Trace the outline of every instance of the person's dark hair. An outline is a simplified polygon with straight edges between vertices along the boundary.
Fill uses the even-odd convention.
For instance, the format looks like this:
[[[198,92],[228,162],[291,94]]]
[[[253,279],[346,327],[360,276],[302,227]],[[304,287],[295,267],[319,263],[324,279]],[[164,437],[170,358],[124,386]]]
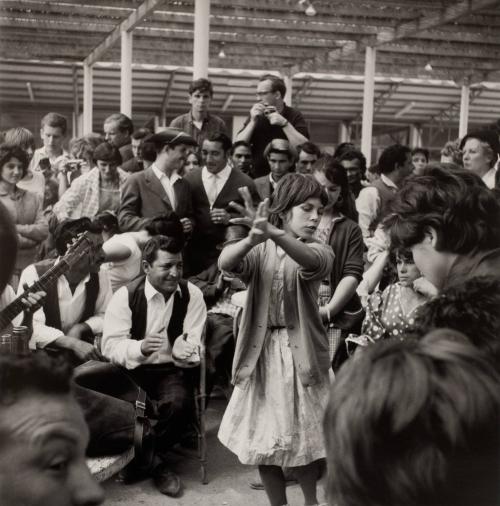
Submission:
[[[150,129],[146,128],[140,128],[136,130],[135,130],[131,136],[134,140],[141,140],[151,135],[152,135],[152,133]]]
[[[234,142],[234,143],[231,148],[230,154],[233,155],[235,151],[238,147],[242,146],[247,147],[251,152],[251,146],[247,141],[241,140]]]
[[[341,165],[340,160],[328,155],[324,155],[314,166],[314,171],[323,171],[327,180],[336,185],[340,186],[341,189],[339,198],[337,202],[334,206],[335,209],[357,223],[358,219],[358,214],[356,210],[354,199],[350,190],[346,169]]]
[[[261,82],[267,80],[271,81],[271,90],[273,93],[277,91],[281,93],[281,98],[284,99],[286,92],[286,86],[284,80],[281,78],[271,74],[266,74],[261,76],[259,80]]]
[[[349,149],[345,151],[339,156],[337,157],[340,162],[347,161],[358,160],[360,164],[360,171],[362,176],[366,170],[366,159],[362,152],[356,149]]]
[[[210,142],[216,142],[220,143],[225,153],[227,153],[231,151],[232,146],[232,142],[230,138],[225,134],[221,132],[220,133],[216,133],[209,136],[206,140]]]
[[[44,209],[49,206],[55,205],[58,201],[58,196],[59,186],[57,181],[53,179],[49,178],[45,180],[44,195],[44,200],[43,205]],[[52,195],[48,200],[45,195],[47,188]]]
[[[299,156],[302,151],[304,152],[311,155],[316,155],[319,159],[322,155],[320,148],[315,144],[309,141],[307,141],[297,147],[297,152]]]
[[[15,403],[19,398],[28,393],[37,393],[63,395],[70,393],[72,388],[72,368],[69,361],[62,357],[51,357],[44,353],[34,353],[29,355],[0,354],[0,404],[5,410],[7,405]]]
[[[411,150],[411,155],[413,156],[417,154],[421,154],[425,157],[427,164],[429,161],[430,157],[430,153],[428,149],[421,147],[417,147]]]
[[[130,135],[132,135],[134,131],[134,128],[132,120],[124,114],[120,113],[114,113],[106,118],[104,122],[105,123],[117,122],[117,127],[120,132],[126,132]]]
[[[336,148],[333,155],[334,158],[339,158],[348,151],[351,151],[356,150],[356,146],[353,143],[349,142],[341,142]]]
[[[384,221],[384,228],[390,231],[391,241],[395,247],[410,247],[421,242],[429,228],[436,230],[437,236],[436,250],[460,254],[465,254],[475,251],[482,251],[496,248],[500,242],[500,204],[493,194],[485,185],[479,176],[465,169],[451,170],[436,167],[425,171],[422,175],[411,176],[397,193],[391,204],[389,213]]]
[[[49,126],[53,128],[60,128],[63,136],[67,134],[67,121],[66,117],[54,112],[50,112],[44,116],[41,120],[41,128],[43,129],[44,126]]]
[[[35,150],[35,140],[34,136],[32,132],[26,128],[22,127],[15,127],[8,130],[4,133],[4,138],[3,142],[10,144],[17,145],[25,150],[30,147]]]
[[[412,339],[389,339],[367,347],[357,358],[346,363],[339,372],[332,389],[324,421],[328,463],[328,495],[331,503],[340,506],[402,506],[488,506],[498,503],[499,491],[498,470],[500,463],[500,433],[499,428],[500,399],[499,378],[495,370],[482,354],[468,343],[466,337],[455,331],[439,329],[419,341]]]
[[[410,147],[399,144],[394,144],[384,149],[378,161],[379,172],[382,174],[386,174],[392,172],[396,169],[396,165],[403,166],[406,162],[408,154],[412,154],[411,153]]]
[[[55,229],[53,234],[55,247],[59,255],[61,256],[65,255],[67,250],[73,239],[77,238],[79,234],[93,229],[91,220],[87,217],[83,217],[78,219],[66,219],[59,223]]]
[[[21,162],[22,166],[22,172],[23,178],[27,171],[29,162],[29,158],[26,152],[23,148],[18,145],[14,144],[4,144],[6,143],[0,145],[0,171],[6,163],[12,158],[15,158]]]
[[[184,243],[185,237],[182,224],[178,215],[173,211],[167,211],[148,219],[144,227],[144,229],[148,232],[150,236],[156,236],[160,235],[175,238]]]
[[[195,80],[190,84],[188,92],[190,96],[191,95],[196,91],[198,91],[202,93],[204,92],[208,92],[211,98],[213,95],[213,88],[212,84],[210,80],[204,78],[200,78],[200,79]]]
[[[103,211],[95,216],[92,220],[92,230],[101,232],[105,231],[113,235],[120,232],[119,225],[117,217],[115,213],[111,211]]]
[[[154,143],[150,142],[149,143],[147,140],[142,143],[141,152],[143,160],[150,162],[154,162],[156,159],[157,155],[157,151]]]
[[[114,162],[118,167],[122,162],[122,158],[119,150],[116,146],[106,141],[97,146],[94,151],[93,155],[94,163],[98,161]]]
[[[477,348],[485,352],[496,368],[500,371],[500,279],[493,277],[480,276],[472,278],[444,290],[436,297],[420,307],[414,328],[416,333],[421,336],[434,329],[445,327],[463,332]]]
[[[282,177],[277,184],[273,196],[270,208],[270,214],[269,219],[270,223],[280,228],[283,226],[283,221],[280,215],[286,213],[296,206],[300,205],[310,198],[319,198],[324,207],[328,202],[328,198],[321,185],[310,175],[306,175],[295,173],[289,173]]]
[[[161,250],[173,254],[181,253],[184,246],[184,238],[169,236],[156,235],[149,239],[145,245],[142,254],[142,260],[145,261],[151,265],[156,260],[158,251]]]

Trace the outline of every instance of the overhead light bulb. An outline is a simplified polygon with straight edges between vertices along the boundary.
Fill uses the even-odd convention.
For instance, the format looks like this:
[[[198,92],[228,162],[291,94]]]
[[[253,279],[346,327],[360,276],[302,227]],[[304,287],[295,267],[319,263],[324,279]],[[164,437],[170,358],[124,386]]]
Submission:
[[[224,49],[224,42],[221,43],[221,48],[218,54],[218,58],[226,58],[226,55]]]
[[[311,16],[311,17],[316,15],[318,13],[312,4],[311,2],[307,8],[306,7],[305,13],[307,16]]]
[[[429,63],[427,63],[424,68],[425,70],[429,72],[433,71],[433,68],[431,64]]]

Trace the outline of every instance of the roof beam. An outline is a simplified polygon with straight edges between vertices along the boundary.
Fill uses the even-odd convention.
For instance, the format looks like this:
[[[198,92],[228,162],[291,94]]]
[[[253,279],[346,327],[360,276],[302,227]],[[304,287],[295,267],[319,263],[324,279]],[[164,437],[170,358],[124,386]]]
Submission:
[[[159,5],[161,4],[163,0],[145,0],[128,18],[123,21],[97,46],[93,50],[84,60],[84,65],[93,65],[115,42],[119,40],[123,31],[131,31],[150,13]]]
[[[438,13],[432,12],[423,15],[415,20],[400,23],[393,29],[388,29],[380,31],[377,36],[377,40],[373,46],[375,47],[411,36],[423,31],[438,27],[447,23],[450,23],[467,14],[500,5],[500,0],[461,0],[453,4],[449,4]],[[352,44],[348,44],[339,50],[330,51],[321,56],[302,61],[293,68],[291,72],[310,71],[315,69],[319,61],[326,61],[332,63],[343,57],[351,57],[356,53],[362,52],[368,46],[373,44],[362,41]]]

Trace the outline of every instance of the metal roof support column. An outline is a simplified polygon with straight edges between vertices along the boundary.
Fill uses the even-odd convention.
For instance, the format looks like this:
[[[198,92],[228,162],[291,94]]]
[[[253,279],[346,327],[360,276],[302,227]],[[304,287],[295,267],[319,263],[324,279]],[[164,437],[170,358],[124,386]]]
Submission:
[[[209,56],[209,34],[210,12],[210,0],[195,0],[194,36],[193,53],[193,79],[206,78],[208,77]]]
[[[459,137],[461,138],[466,135],[468,127],[469,110],[470,100],[470,88],[468,80],[465,78],[461,88],[460,118],[459,121]]]
[[[411,124],[413,125],[410,125],[410,145],[412,148],[421,147],[422,145],[422,131],[420,125],[415,124]]]
[[[286,87],[286,93],[284,99],[287,105],[291,107],[292,106],[293,88],[293,80],[292,76],[288,75],[283,75],[283,79]]]
[[[125,30],[121,32],[121,73],[120,96],[120,112],[131,118],[132,114],[132,50],[133,32]]]
[[[374,90],[375,84],[374,80],[375,72],[376,50],[375,48],[367,46],[365,52],[365,75],[363,101],[362,131],[361,140],[361,150],[366,158],[367,166],[371,166],[372,135],[374,103]]]
[[[339,143],[350,142],[351,138],[351,125],[350,123],[346,121],[342,121],[340,124],[339,131],[339,136],[338,141]]]
[[[84,67],[83,100],[83,134],[85,135],[91,133],[93,129],[93,75],[92,66],[84,63],[83,69]]]

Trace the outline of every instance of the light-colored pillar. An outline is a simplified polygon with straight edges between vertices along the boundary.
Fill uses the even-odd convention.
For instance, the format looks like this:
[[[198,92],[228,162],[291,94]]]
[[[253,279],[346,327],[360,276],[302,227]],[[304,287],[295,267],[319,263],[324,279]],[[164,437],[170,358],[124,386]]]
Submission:
[[[235,115],[234,117],[233,115],[232,130],[232,136],[233,142],[238,133],[243,127],[244,123],[247,118],[246,116]]]
[[[93,129],[93,77],[92,66],[84,64],[84,78],[83,101],[83,134],[85,135],[91,133]]]
[[[351,138],[351,127],[350,123],[346,121],[342,121],[340,124],[339,129],[338,143],[350,142]]]
[[[286,93],[284,99],[287,105],[291,107],[292,106],[293,92],[293,81],[292,77],[288,75],[284,75],[283,78],[286,88]]]
[[[132,49],[133,33],[132,31],[128,32],[124,30],[121,33],[121,73],[120,96],[120,112],[131,118],[132,114]]]
[[[78,79],[78,70],[75,64],[73,67],[73,103],[72,126],[72,131],[73,137],[80,137],[80,131],[78,127],[78,119],[80,112],[79,98]]]
[[[461,103],[460,108],[459,131],[459,137],[461,138],[466,135],[468,127],[469,110],[470,100],[470,89],[468,80],[464,80],[461,89]]]
[[[364,84],[363,107],[361,145],[361,150],[365,156],[367,161],[367,166],[371,165],[372,132],[373,124],[374,96],[375,80],[374,82],[375,72],[376,49],[371,47],[366,47],[365,56],[365,79]]]
[[[422,145],[422,131],[420,126],[415,124],[411,124],[413,125],[410,125],[410,145],[412,148],[421,147]]]
[[[209,52],[209,32],[210,10],[210,0],[195,0],[194,38],[193,51],[193,79],[204,78],[208,78]]]

